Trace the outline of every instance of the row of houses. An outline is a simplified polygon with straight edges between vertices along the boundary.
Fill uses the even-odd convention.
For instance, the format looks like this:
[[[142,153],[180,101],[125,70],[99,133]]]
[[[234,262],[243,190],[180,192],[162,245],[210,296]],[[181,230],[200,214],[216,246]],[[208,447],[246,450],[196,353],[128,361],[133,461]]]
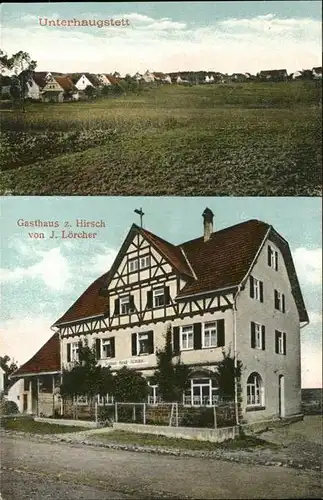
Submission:
[[[65,100],[78,100],[84,93],[86,89],[100,90],[105,87],[120,86],[123,80],[128,77],[122,78],[119,73],[109,74],[77,73],[66,74],[54,72],[34,72],[32,77],[27,84],[26,97],[35,100],[50,101],[61,102]],[[148,69],[143,75],[137,72],[134,76],[129,78],[138,83],[153,84],[213,84],[218,83],[222,84],[236,82],[240,83],[257,80],[264,81],[285,81],[289,79],[294,79],[301,78],[303,73],[298,71],[290,76],[284,68],[279,70],[269,70],[262,71],[255,76],[249,73],[235,73],[229,75],[218,72],[182,72],[165,74],[160,72],[150,72]],[[322,78],[322,67],[316,67],[311,70],[306,70],[315,79]],[[10,86],[4,84],[0,93],[5,94],[10,92]]]
[[[166,328],[171,325],[173,349],[177,357],[191,369],[190,386],[183,396],[183,403],[190,406],[211,406],[217,403],[218,389],[215,375],[217,363],[223,359],[223,349],[243,363],[241,382],[241,417],[246,421],[282,418],[299,414],[301,410],[301,386],[300,341],[301,330],[309,321],[288,242],[269,224],[258,220],[249,220],[221,230],[213,230],[213,212],[207,207],[202,214],[203,222],[202,236],[179,244],[174,244],[140,226],[132,225],[110,269],[92,283],[52,326],[55,333],[41,349],[10,377],[20,380],[19,395],[23,411],[51,415],[63,369],[71,369],[78,358],[80,341],[96,346],[97,364],[110,367],[114,373],[124,366],[140,371],[150,383],[150,403],[159,402],[158,386],[154,385],[153,375],[157,365],[156,350],[164,348]]]

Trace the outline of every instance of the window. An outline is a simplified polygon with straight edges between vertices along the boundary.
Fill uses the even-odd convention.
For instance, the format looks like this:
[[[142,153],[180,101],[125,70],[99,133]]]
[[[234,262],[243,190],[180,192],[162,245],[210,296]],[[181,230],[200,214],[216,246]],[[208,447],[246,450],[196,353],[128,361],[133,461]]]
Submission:
[[[252,276],[250,276],[250,297],[255,299],[261,302],[263,302],[263,282],[257,279]]]
[[[133,260],[129,261],[129,272],[133,272],[138,270],[138,263],[139,265],[138,259]]]
[[[120,297],[120,299],[115,299],[115,304],[114,315],[125,314],[129,314],[133,312],[134,312],[135,308],[134,302],[134,298],[131,294],[126,296]]]
[[[131,337],[132,349],[132,354],[133,356],[137,355],[146,354],[153,354],[154,350],[154,344],[153,331],[149,331],[147,332],[137,333],[133,333]]]
[[[78,361],[79,359],[79,343],[77,342],[73,342],[75,343],[71,343],[71,361]]]
[[[278,252],[273,249],[269,244],[268,246],[268,266],[272,268],[277,271],[278,269]]]
[[[24,391],[27,392],[29,391],[29,384],[30,382],[28,378],[24,378]]]
[[[120,297],[120,313],[123,314],[128,314],[130,311],[130,296]]]
[[[215,380],[208,377],[202,377],[200,378],[195,378],[191,379],[189,389],[183,395],[183,405],[196,406],[214,405],[218,400],[218,388]]]
[[[274,295],[275,309],[280,311],[283,313],[285,313],[285,295],[282,293],[276,290],[275,289]]]
[[[150,256],[145,256],[140,258],[140,269],[144,269],[150,266]]]
[[[52,375],[45,375],[41,377],[39,381],[39,391],[43,393],[52,393],[53,391],[53,379]]]
[[[165,292],[164,288],[158,288],[153,290],[153,299],[154,307],[159,307],[165,305]]]
[[[210,323],[205,323],[203,329],[203,347],[207,348],[208,347],[217,347],[217,322],[214,322]]]
[[[252,373],[247,380],[247,406],[263,406],[264,404],[263,385],[261,377],[258,373]]]
[[[181,327],[181,338],[180,336],[181,342],[181,350],[184,350],[193,349],[193,325],[189,325],[191,326],[185,326]]]
[[[134,272],[139,270],[137,269],[144,269],[150,266],[150,256],[148,255],[144,256],[142,256],[142,257],[129,260],[129,272]]]
[[[113,348],[113,344],[112,339],[102,339],[101,344],[101,357],[102,359],[107,358],[114,357]]]
[[[287,333],[276,330],[275,331],[275,351],[276,353],[286,355],[286,334]]]
[[[254,322],[251,322],[251,347],[256,349],[265,350],[265,326]]]

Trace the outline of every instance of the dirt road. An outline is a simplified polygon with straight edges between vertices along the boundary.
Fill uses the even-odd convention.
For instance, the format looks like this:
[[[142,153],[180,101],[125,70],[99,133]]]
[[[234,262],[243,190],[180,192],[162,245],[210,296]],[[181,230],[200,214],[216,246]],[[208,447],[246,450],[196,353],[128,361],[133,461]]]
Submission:
[[[1,463],[2,475],[1,488],[3,500],[52,500],[79,499],[150,498],[256,499],[269,498],[321,498],[320,474],[313,471],[301,471],[280,467],[269,467],[223,462],[219,460],[184,457],[175,457],[97,448],[75,444],[41,442],[9,436],[3,434]],[[26,497],[28,489],[33,493]]]

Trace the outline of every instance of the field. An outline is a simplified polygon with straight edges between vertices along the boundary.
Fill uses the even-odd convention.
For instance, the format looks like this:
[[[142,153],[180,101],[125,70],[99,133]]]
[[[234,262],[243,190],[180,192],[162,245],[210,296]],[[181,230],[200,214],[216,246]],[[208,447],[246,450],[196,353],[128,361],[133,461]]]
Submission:
[[[300,196],[315,196],[321,194],[321,128],[321,82],[261,83],[183,87],[173,85],[147,89],[138,94],[130,94],[114,99],[100,99],[92,101],[55,104],[29,103],[26,114],[10,109],[1,109],[1,122],[2,138],[0,152],[2,171],[0,187],[1,194],[26,195],[146,195]]]

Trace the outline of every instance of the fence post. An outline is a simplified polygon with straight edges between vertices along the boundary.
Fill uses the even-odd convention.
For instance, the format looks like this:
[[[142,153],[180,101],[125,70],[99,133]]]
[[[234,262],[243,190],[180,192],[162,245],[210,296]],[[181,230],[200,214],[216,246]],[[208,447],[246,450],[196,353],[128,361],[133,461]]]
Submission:
[[[143,423],[145,426],[146,422],[146,403],[143,403]]]
[[[217,418],[216,411],[216,407],[214,404],[213,408],[214,420],[214,427],[216,430],[217,426]]]
[[[171,412],[170,417],[169,426],[172,426],[173,413],[174,409],[174,403],[171,403]]]
[[[178,403],[176,403],[176,427],[178,427],[179,422],[178,407]]]
[[[115,421],[117,424],[118,420],[118,416],[117,405],[117,401],[115,404]]]
[[[96,400],[95,402],[95,422],[97,426],[98,423],[98,404]]]

